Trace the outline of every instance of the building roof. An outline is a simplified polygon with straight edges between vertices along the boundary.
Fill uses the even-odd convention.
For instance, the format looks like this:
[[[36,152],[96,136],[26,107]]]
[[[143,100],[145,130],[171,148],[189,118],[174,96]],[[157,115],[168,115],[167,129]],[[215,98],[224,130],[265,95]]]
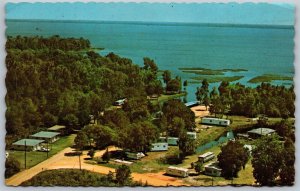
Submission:
[[[211,163],[210,163],[204,166],[206,168],[218,170],[223,170],[217,165],[220,164],[216,161]]]
[[[250,133],[254,134],[263,135],[264,136],[272,133],[276,131],[275,130],[268,128],[256,128],[258,129],[253,129],[247,132],[249,133],[252,134]]]
[[[26,142],[26,146],[35,146],[41,143],[42,142],[44,142],[44,140],[32,139],[22,139],[18,141],[12,144],[14,145],[18,145],[25,146],[25,142]]]
[[[211,155],[215,155],[214,154],[213,152],[207,152],[203,154],[198,156],[199,157],[203,157],[204,158]]]
[[[52,132],[42,131],[40,132],[39,132],[35,134],[31,135],[31,137],[48,138],[52,138],[60,134],[61,133],[56,132]]]
[[[189,102],[185,103],[185,106],[190,107],[195,105],[199,105],[199,101],[191,101],[193,102]]]
[[[163,142],[161,143],[152,143],[153,146],[161,146],[168,145],[168,143]]]
[[[66,126],[59,125],[55,125],[49,128],[48,129],[48,130],[55,131],[60,130],[66,128]]]

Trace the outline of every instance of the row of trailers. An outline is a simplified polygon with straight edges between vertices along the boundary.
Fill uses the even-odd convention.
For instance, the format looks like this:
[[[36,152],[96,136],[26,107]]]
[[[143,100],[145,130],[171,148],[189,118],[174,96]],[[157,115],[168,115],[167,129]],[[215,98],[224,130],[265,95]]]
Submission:
[[[185,168],[171,166],[166,169],[166,174],[168,175],[180,177],[188,177],[189,175],[189,170]],[[218,165],[218,162],[213,162],[204,166],[205,169],[204,173],[207,175],[212,176],[220,176],[221,174],[221,169]],[[198,162],[205,163],[215,158],[215,156],[213,152],[208,152],[198,156]]]

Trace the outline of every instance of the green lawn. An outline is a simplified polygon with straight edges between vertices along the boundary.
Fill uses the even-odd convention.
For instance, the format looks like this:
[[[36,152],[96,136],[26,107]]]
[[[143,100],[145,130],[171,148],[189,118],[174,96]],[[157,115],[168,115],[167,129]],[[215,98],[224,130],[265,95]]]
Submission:
[[[54,155],[65,148],[66,148],[73,145],[75,136],[77,135],[73,134],[72,135],[64,137],[62,137],[57,141],[51,145],[49,145],[50,151],[48,154],[48,157],[50,157]],[[31,151],[26,153],[26,167],[29,168],[30,168],[47,159],[47,152]],[[21,169],[24,170],[25,166],[25,155],[24,151],[18,151],[13,150],[9,151],[10,156],[16,159],[20,162],[21,166]]]

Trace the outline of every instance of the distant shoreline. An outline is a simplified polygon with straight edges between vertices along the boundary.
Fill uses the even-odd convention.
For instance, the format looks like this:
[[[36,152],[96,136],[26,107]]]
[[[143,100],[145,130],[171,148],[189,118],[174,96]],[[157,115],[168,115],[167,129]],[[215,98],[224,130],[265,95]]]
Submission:
[[[88,20],[58,20],[38,19],[7,19],[6,17],[5,21],[8,22],[48,22],[55,23],[53,22],[60,23],[91,23],[112,24],[124,24],[145,25],[155,25],[176,26],[184,26],[205,27],[226,27],[247,28],[261,28],[268,29],[266,28],[277,29],[294,29],[294,25],[278,25],[258,24],[237,24],[217,23],[193,23],[173,22],[153,22],[133,21],[108,21]]]

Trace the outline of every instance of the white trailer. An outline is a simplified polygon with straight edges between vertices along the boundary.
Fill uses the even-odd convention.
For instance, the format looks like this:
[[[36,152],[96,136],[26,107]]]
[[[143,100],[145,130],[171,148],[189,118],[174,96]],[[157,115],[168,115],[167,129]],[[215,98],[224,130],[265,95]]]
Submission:
[[[188,174],[188,169],[177,167],[171,166],[167,168],[166,173],[166,174],[174,176],[183,177],[188,177],[189,173]]]
[[[215,159],[215,156],[213,152],[207,152],[203,154],[198,156],[198,161],[204,163],[208,161],[213,159],[214,157]]]
[[[203,117],[201,121],[202,124],[216,125],[221,126],[229,126],[230,124],[230,120],[217,118],[211,118]]]
[[[129,152],[124,153],[126,154],[127,158],[132,159],[138,160],[146,156],[145,155],[145,154],[141,152],[135,153]]]
[[[191,139],[195,140],[197,137],[197,136],[196,132],[187,132],[188,137]]]
[[[167,151],[168,149],[168,143],[152,143],[151,146],[152,146],[150,150],[151,151]]]

